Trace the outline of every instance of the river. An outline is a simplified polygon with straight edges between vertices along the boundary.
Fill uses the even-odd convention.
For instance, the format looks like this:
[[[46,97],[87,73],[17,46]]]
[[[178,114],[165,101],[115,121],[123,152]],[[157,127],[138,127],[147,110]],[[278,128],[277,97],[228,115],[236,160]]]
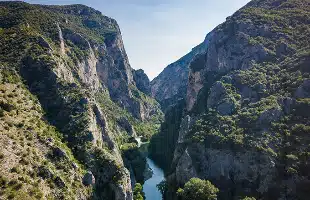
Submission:
[[[157,166],[156,165],[150,158],[147,158],[147,162],[152,170],[153,172],[153,176],[144,183],[143,187],[143,191],[145,194],[146,200],[162,200],[162,195],[155,185],[159,184],[163,179],[164,181],[164,173],[162,169]]]
[[[160,183],[160,182],[164,180],[164,174],[163,170],[154,163],[154,161],[147,157],[147,162],[150,168],[152,169],[153,173],[152,177],[146,181],[145,182],[143,186],[143,191],[145,194],[146,200],[162,200],[162,195],[158,189],[157,189],[156,185]],[[147,143],[143,143],[141,139],[141,137],[135,137],[136,140],[140,149],[141,149],[145,149],[141,151],[147,152]],[[145,148],[143,148],[143,145],[146,145]]]

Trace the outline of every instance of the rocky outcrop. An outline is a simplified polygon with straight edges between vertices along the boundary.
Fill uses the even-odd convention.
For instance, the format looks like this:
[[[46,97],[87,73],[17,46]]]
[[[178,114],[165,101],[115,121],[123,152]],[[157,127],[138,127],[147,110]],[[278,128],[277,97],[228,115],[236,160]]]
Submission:
[[[310,80],[305,80],[298,88],[295,93],[295,97],[298,98],[310,98]]]
[[[228,90],[222,82],[216,82],[212,87],[210,90],[210,93],[207,102],[207,106],[209,109],[213,109],[217,110],[218,113],[222,115],[231,115],[234,113],[238,106],[238,102],[233,95],[230,95]]]
[[[132,126],[128,120],[129,119],[127,119],[123,117],[124,118],[119,119],[118,124],[119,122],[120,127],[122,127],[130,136],[135,137],[137,136],[133,126]]]
[[[151,93],[151,90],[150,81],[148,77],[144,72],[142,69],[138,69],[140,70],[133,70],[133,78],[135,82],[138,89],[144,93],[148,95],[152,94]]]
[[[201,72],[190,72],[189,75],[188,85],[187,92],[186,96],[187,108],[188,111],[192,109],[195,103],[195,101],[197,98],[199,92],[203,87],[203,82]]]
[[[186,94],[186,90],[187,86],[189,70],[189,65],[193,58],[198,54],[204,52],[207,41],[206,39],[205,41],[191,50],[191,52],[186,55],[175,62],[166,67],[155,79],[151,81],[151,93],[154,98],[159,101],[162,106],[164,110],[169,107],[169,105],[175,104],[180,98],[184,98]]]
[[[83,184],[87,186],[92,185],[96,184],[95,183],[95,178],[92,173],[92,171],[91,173],[90,171],[86,173],[83,178]]]

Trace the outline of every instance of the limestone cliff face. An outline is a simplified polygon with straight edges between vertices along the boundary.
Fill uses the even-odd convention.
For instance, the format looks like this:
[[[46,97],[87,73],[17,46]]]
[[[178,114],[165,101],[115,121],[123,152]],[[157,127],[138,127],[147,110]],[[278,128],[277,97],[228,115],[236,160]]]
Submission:
[[[246,196],[252,196],[265,199],[305,199],[309,193],[297,188],[306,186],[309,180],[302,171],[309,168],[308,162],[303,160],[302,155],[298,151],[305,148],[305,143],[301,140],[309,140],[304,134],[309,126],[308,115],[298,109],[308,107],[308,89],[309,72],[305,67],[309,62],[309,42],[304,42],[303,38],[309,36],[309,31],[302,32],[302,37],[297,36],[303,29],[309,26],[309,17],[305,15],[300,18],[298,13],[309,13],[309,1],[303,1],[296,2],[290,1],[254,0],[233,15],[207,35],[204,50],[194,57],[189,64],[189,75],[186,94],[186,112],[181,124],[179,135],[172,166],[174,172],[170,174],[168,180],[172,183],[182,185],[193,177],[211,180],[220,190],[220,199],[236,199]],[[286,130],[291,135],[285,135]]]
[[[166,67],[155,79],[151,81],[151,93],[154,98],[159,101],[162,106],[164,110],[171,105],[176,103],[180,98],[184,98],[186,91],[188,80],[189,69],[189,65],[193,58],[198,54],[204,51],[207,41],[204,42],[192,49],[191,52],[186,55],[175,62]]]
[[[151,90],[150,81],[148,77],[144,72],[142,69],[138,69],[140,70],[133,70],[133,74],[134,80],[138,89],[146,94],[150,95],[151,94]]]

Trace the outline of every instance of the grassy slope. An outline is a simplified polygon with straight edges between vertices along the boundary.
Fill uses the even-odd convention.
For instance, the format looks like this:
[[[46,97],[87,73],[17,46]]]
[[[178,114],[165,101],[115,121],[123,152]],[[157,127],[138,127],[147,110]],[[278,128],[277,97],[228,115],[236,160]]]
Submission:
[[[57,196],[67,199],[73,199],[80,196],[90,196],[90,190],[82,185],[81,179],[84,173],[83,167],[73,156],[66,144],[62,142],[60,134],[56,131],[55,127],[51,126],[44,118],[44,113],[37,98],[30,93],[27,88],[21,81],[19,77],[11,70],[5,69],[0,65],[0,144],[1,148],[0,153],[1,162],[0,191],[1,198],[6,199],[30,199],[53,198]],[[65,150],[66,156],[62,158],[54,158],[53,151],[56,147]],[[43,178],[39,170],[43,168],[50,170],[51,174],[47,177]],[[56,180],[60,178],[65,184],[65,186],[61,185]],[[75,169],[71,166],[75,163],[79,168]]]

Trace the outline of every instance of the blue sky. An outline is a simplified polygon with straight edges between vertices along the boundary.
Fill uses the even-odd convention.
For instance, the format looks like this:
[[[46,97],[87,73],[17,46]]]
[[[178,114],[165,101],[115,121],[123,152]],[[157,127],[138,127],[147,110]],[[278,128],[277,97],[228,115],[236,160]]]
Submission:
[[[204,40],[206,34],[219,24],[225,21],[226,17],[232,14],[247,3],[250,0],[154,0],[61,0],[25,0],[29,3],[42,4],[84,4],[92,7],[100,11],[104,14],[117,20],[120,26],[122,32],[125,48],[128,55],[131,66],[135,69],[143,68],[151,80],[156,76],[169,64],[175,61],[190,51],[195,46]]]

